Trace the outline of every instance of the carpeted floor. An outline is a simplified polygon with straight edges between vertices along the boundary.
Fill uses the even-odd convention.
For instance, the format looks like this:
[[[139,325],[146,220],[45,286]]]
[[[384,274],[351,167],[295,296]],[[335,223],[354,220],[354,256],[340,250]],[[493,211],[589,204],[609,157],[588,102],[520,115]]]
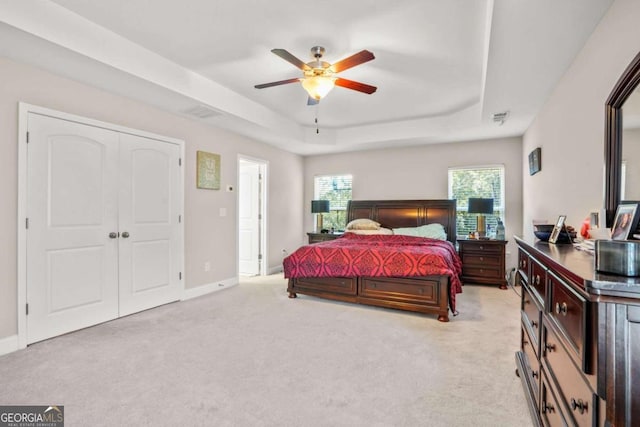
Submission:
[[[0,357],[0,404],[65,405],[66,426],[493,426],[532,426],[519,378],[515,376],[514,354],[519,344],[519,298],[514,291],[482,286],[466,286],[457,301],[460,315],[443,324],[433,316],[334,302],[300,295],[298,299],[288,300],[283,275],[245,279],[236,287],[188,301],[171,304],[29,346],[24,350]]]

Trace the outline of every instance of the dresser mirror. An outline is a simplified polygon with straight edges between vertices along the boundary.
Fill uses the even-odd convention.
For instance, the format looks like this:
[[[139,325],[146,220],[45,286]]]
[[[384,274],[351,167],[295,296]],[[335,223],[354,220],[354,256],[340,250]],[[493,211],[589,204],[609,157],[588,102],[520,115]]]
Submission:
[[[640,52],[628,66],[616,84],[605,104],[605,112],[606,116],[605,127],[605,205],[607,212],[607,226],[611,226],[617,207],[621,200],[640,200],[640,136]]]

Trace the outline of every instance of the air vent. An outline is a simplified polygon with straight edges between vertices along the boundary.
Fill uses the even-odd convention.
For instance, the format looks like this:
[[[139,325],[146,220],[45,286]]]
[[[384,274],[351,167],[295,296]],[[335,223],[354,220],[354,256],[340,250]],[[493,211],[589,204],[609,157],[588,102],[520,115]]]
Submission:
[[[504,123],[507,119],[509,115],[509,114],[508,110],[504,112],[494,113],[492,117],[493,121],[494,122],[499,124],[500,125],[504,124]]]
[[[198,105],[183,111],[185,113],[189,115],[194,116],[201,119],[209,118],[214,116],[221,115],[221,113],[206,106]]]

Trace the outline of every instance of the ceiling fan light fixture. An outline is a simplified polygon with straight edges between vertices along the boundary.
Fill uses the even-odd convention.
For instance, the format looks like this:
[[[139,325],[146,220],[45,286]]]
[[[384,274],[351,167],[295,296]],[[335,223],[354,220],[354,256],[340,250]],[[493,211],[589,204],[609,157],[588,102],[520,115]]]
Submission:
[[[318,75],[308,77],[301,79],[301,83],[304,89],[306,90],[310,97],[319,100],[323,98],[332,90],[335,85],[336,77],[331,77],[325,76]]]

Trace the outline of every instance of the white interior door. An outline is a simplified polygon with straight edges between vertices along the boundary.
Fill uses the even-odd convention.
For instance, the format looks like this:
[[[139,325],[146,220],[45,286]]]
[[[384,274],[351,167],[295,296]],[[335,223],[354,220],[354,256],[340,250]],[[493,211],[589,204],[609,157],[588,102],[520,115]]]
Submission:
[[[118,278],[117,239],[108,237],[110,233],[117,232],[118,133],[73,122],[30,113],[28,117],[29,141],[27,148],[27,205],[28,227],[26,234],[27,248],[26,276],[28,312],[27,321],[27,343],[34,342],[118,317]]]
[[[239,204],[238,208],[239,216],[239,273],[243,275],[256,275],[260,274],[260,197],[260,164],[257,163],[240,160],[239,165],[239,183],[238,190]]]
[[[126,315],[180,299],[181,285],[179,274],[179,255],[180,207],[180,170],[179,166],[180,150],[179,145],[122,133],[120,141],[120,196],[119,223],[120,227],[119,250],[120,271],[119,280],[119,301],[120,315]]]

